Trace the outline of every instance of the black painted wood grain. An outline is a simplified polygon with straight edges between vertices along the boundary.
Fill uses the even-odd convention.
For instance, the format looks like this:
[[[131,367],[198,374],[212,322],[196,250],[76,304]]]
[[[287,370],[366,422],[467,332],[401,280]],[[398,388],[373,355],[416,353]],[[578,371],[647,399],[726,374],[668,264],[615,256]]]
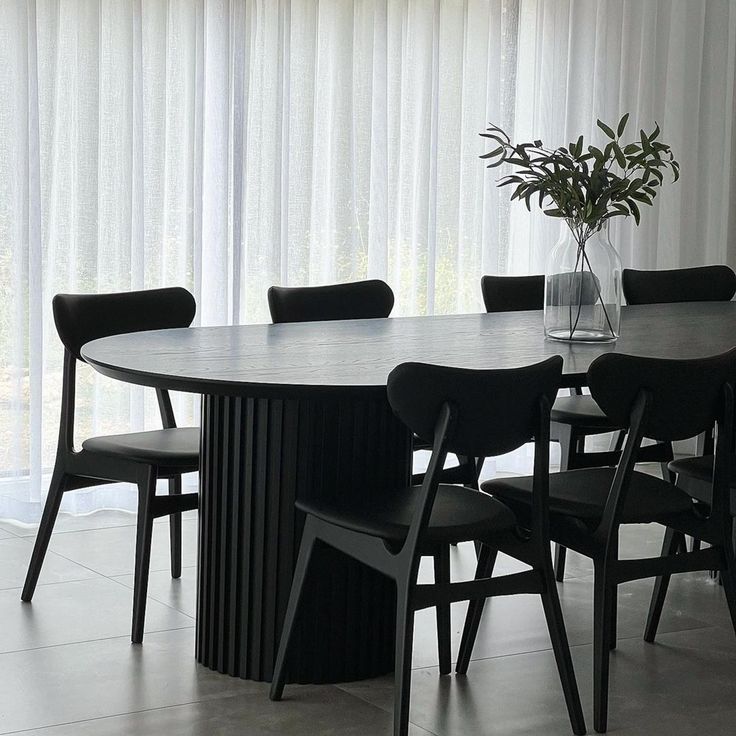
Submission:
[[[304,518],[294,507],[295,498],[313,494],[335,498],[369,494],[378,487],[404,487],[409,481],[411,449],[409,432],[393,415],[385,399],[311,401],[204,396],[202,419],[203,455],[201,464],[200,545],[196,656],[202,664],[223,673],[254,680],[270,680],[289,593]],[[392,671],[395,604],[395,586],[389,579],[325,546],[316,551],[290,660],[290,680],[298,682],[339,682],[372,677]]]
[[[562,355],[567,384],[580,384],[592,359],[608,351],[673,358],[694,357],[719,353],[736,345],[736,302],[671,304],[625,307],[622,311],[622,334],[617,342],[604,344],[564,343],[544,339],[541,311],[306,323],[196,328],[121,335],[94,341],[83,347],[82,354],[100,372],[129,382],[200,393],[278,397],[313,396],[317,393],[358,393],[381,390],[392,367],[409,360],[473,368],[508,368],[536,362],[556,354]]]

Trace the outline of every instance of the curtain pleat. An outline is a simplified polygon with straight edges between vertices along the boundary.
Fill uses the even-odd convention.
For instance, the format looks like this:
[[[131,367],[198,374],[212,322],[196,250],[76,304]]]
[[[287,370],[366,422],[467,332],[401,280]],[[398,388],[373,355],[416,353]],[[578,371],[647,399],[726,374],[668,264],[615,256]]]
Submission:
[[[109,291],[182,284],[197,296],[199,325],[268,321],[266,290],[270,284],[312,284],[372,277],[385,278],[396,292],[397,315],[480,311],[479,277],[484,273],[540,273],[560,227],[556,221],[509,201],[509,192],[495,187],[500,170],[487,171],[478,157],[489,148],[478,135],[490,121],[502,125],[516,140],[542,138],[550,146],[564,145],[582,132],[590,142],[601,141],[595,119],[615,121],[628,110],[633,134],[658,122],[682,165],[682,181],[666,186],[639,226],[618,221],[611,234],[626,266],[655,268],[725,262],[736,265],[736,227],[733,209],[736,7],[727,0],[21,0],[3,0],[0,20],[0,517],[37,520],[54,457],[60,401],[62,352],[51,317],[51,298],[56,292]],[[91,434],[158,426],[156,405],[150,392],[105,379],[83,365],[79,371],[77,441]],[[104,506],[135,508],[135,494],[125,487],[107,487],[69,495],[64,508],[81,512]],[[181,422],[197,421],[196,399],[181,395],[175,406]],[[525,453],[497,462],[497,469],[525,470]]]

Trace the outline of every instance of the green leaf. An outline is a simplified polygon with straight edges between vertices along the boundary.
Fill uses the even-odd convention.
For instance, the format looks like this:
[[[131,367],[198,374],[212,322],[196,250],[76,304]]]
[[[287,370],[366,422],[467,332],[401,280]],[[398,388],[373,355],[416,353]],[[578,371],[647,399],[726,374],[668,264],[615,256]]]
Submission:
[[[629,118],[629,114],[628,112],[623,115],[618,124],[617,131],[617,137],[621,137],[625,130],[626,125]]]
[[[627,199],[627,203],[635,220],[637,227],[640,222],[640,211],[636,203],[632,198]]]
[[[620,167],[625,169],[627,164],[627,160],[624,154],[619,145],[616,141],[612,141],[613,150],[617,163]]]
[[[599,119],[597,121],[597,126],[610,138],[615,140],[616,136],[611,128]]]
[[[649,142],[649,140],[645,133],[643,129],[640,129],[640,137],[642,149],[644,153],[649,154],[653,151],[652,147]]]

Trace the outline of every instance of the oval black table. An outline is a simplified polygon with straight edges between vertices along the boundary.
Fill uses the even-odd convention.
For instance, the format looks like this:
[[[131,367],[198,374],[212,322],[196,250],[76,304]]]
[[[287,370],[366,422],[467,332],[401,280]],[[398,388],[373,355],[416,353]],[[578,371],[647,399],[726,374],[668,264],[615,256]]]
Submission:
[[[255,680],[270,680],[302,523],[293,506],[297,495],[320,494],[332,495],[365,494],[382,484],[400,486],[408,481],[411,463],[410,435],[391,413],[385,394],[386,376],[395,365],[411,360],[474,368],[507,368],[535,362],[555,354],[563,355],[565,385],[584,385],[586,369],[596,356],[611,351],[672,358],[695,357],[724,351],[736,344],[736,303],[694,303],[623,308],[621,339],[607,344],[567,344],[543,339],[541,312],[501,313],[353,321],[179,329],[120,335],[93,341],[82,348],[83,357],[101,373],[131,383],[202,394],[202,441],[196,656],[201,663],[220,672]],[[317,557],[294,649],[290,679],[301,682],[347,681],[381,674],[393,668],[394,591],[388,580],[326,548]]]

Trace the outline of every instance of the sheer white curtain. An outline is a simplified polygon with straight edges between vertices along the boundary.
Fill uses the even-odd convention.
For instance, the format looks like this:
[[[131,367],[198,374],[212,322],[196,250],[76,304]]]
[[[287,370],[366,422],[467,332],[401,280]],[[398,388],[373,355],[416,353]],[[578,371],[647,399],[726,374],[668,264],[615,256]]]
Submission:
[[[641,127],[651,130],[655,120],[661,124],[663,139],[670,143],[682,167],[683,177],[676,185],[664,185],[654,208],[644,211],[640,228],[631,221],[613,220],[612,237],[626,267],[651,268],[683,267],[712,263],[736,264],[736,231],[728,221],[734,189],[734,98],[736,38],[736,3],[728,0],[614,0],[595,2],[584,0],[523,0],[519,25],[515,131],[520,138],[538,137],[558,144],[573,140],[581,133],[601,139],[595,119],[617,122],[623,112],[631,112],[628,134],[636,138]],[[523,207],[514,212],[512,252],[518,269],[542,262],[549,240],[557,234],[559,226],[536,213],[530,218]],[[530,252],[523,245],[533,243]]]
[[[196,293],[200,324],[267,321],[266,289],[271,283],[304,284],[372,277],[386,278],[397,294],[397,314],[478,311],[480,274],[539,272],[557,227],[512,205],[477,158],[485,147],[478,135],[489,120],[502,124],[517,138],[533,136],[557,145],[594,130],[596,117],[613,120],[628,109],[636,126],[658,120],[683,165],[683,182],[667,188],[638,231],[626,223],[613,233],[626,265],[665,266],[734,260],[727,231],[731,191],[736,10],[728,0],[608,2],[541,0],[0,0],[0,515],[32,522],[38,515],[53,458],[60,397],[61,351],[50,314],[50,298],[58,291],[102,291],[182,284]],[[81,371],[77,436],[156,425],[155,406],[143,392]],[[105,488],[68,495],[67,508],[82,512],[102,505],[135,508],[131,490]],[[181,421],[195,417],[194,399],[181,396],[177,406]]]

